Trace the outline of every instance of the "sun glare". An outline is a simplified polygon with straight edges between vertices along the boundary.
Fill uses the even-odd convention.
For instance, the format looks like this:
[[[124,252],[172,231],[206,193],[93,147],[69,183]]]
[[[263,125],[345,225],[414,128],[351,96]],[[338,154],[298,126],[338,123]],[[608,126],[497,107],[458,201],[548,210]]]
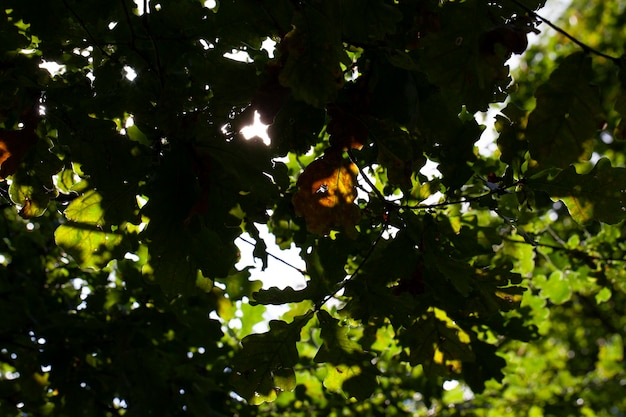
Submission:
[[[262,139],[265,145],[269,146],[271,144],[271,140],[267,133],[268,125],[263,124],[260,119],[260,114],[256,111],[255,111],[253,124],[245,127],[241,130],[241,134],[243,135],[245,139],[250,139],[254,137],[258,137]]]

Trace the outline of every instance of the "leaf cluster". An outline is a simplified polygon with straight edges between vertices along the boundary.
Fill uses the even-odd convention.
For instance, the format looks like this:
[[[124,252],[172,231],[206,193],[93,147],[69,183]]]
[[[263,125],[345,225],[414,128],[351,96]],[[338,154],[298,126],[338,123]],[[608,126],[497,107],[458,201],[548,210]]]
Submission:
[[[331,0],[279,1],[38,1],[7,0],[0,14],[0,232],[0,312],[0,414],[9,416],[284,415],[613,415],[624,407],[625,230],[624,58],[618,58],[623,18],[597,11],[584,18],[608,25],[616,40],[584,31],[579,39],[538,15],[542,1]],[[278,259],[291,266],[283,288],[265,286],[241,260],[240,246],[245,239],[265,269]],[[495,151],[485,152],[476,144],[487,131],[479,115],[497,106]],[[548,52],[527,44],[543,21],[558,29]],[[270,145],[241,133],[257,116],[269,127]],[[265,229],[280,248],[298,249],[304,268],[269,250]],[[527,50],[520,72],[510,75],[509,58]]]

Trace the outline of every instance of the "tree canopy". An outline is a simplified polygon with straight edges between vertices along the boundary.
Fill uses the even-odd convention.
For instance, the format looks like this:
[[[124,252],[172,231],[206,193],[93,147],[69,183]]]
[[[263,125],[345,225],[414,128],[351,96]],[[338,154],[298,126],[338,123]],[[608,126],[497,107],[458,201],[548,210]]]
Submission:
[[[626,11],[618,1],[576,1],[559,20],[546,20],[543,0],[227,0],[213,1],[185,0],[4,0],[0,20],[0,308],[0,414],[4,416],[384,416],[625,416],[626,252],[626,84],[624,51]],[[250,244],[263,267],[278,259],[289,265],[281,251],[267,251],[265,230],[281,249],[296,248],[306,267],[290,266],[282,288],[263,286],[252,265],[241,265],[239,247]],[[267,126],[271,144],[241,133],[257,116]],[[485,113],[496,114],[494,131],[486,126]],[[476,145],[482,137],[496,141],[489,150]],[[542,32],[541,42],[529,44],[528,38]],[[514,71],[509,68],[512,55],[520,62]],[[270,306],[286,306],[277,317]]]

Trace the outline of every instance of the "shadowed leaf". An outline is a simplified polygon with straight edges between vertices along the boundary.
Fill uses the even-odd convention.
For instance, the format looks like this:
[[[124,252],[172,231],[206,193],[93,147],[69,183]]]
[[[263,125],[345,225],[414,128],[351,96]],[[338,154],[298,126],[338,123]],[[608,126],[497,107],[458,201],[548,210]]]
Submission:
[[[599,160],[593,170],[587,174],[577,174],[575,168],[571,166],[561,172],[553,179],[530,179],[527,186],[546,191],[552,198],[561,199],[565,204],[576,222],[584,224],[595,220],[614,224],[626,218],[626,168],[613,167],[608,159],[604,158]]]
[[[582,52],[568,56],[552,74],[548,82],[538,88],[536,93],[537,103],[536,107],[529,117],[526,135],[532,157],[539,162],[540,166],[555,166],[563,169],[572,163],[589,159],[593,146],[594,133],[600,125],[602,112],[598,89],[591,84],[593,77],[590,57]]]

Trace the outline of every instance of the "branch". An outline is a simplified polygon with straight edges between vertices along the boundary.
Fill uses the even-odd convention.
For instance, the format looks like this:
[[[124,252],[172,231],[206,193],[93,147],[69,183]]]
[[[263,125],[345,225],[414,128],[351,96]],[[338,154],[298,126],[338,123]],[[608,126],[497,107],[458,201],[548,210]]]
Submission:
[[[591,261],[608,262],[626,262],[626,259],[620,258],[604,257],[590,254],[578,249],[571,249],[561,246],[543,243],[535,242],[531,242],[524,240],[522,241],[509,238],[503,238],[503,242],[504,241],[516,244],[525,244],[537,247],[541,247],[555,250],[565,252],[569,254],[574,257],[584,261],[587,260]]]
[[[492,189],[488,192],[478,196],[462,198],[462,199],[455,201],[444,201],[444,202],[426,205],[416,204],[418,205],[400,205],[396,207],[413,210],[420,209],[432,209],[442,207],[446,207],[452,205],[474,202],[493,195],[501,195],[507,190],[511,188],[516,187],[521,184],[523,184],[524,180],[519,180],[512,184],[505,186]]]
[[[161,86],[165,85],[162,70],[162,66],[158,46],[153,36],[148,23],[149,16],[150,12],[149,8],[144,10],[144,14],[142,15],[140,20],[152,46],[154,55],[155,65],[155,70],[159,79]],[[147,1],[144,3],[145,7],[149,7],[149,3]]]
[[[533,17],[540,20],[545,23],[554,30],[561,34],[583,49],[583,51],[597,55],[607,59],[613,62],[618,65],[620,64],[620,59],[606,54],[599,51],[582,42],[561,28],[557,26],[547,19],[538,14],[534,11],[522,3],[518,0],[509,0],[514,3],[528,13]]]
[[[103,54],[109,58],[113,57],[109,53],[102,48],[97,40],[87,27],[85,22],[67,2],[66,0],[62,0],[65,7],[67,8],[77,21],[81,27],[86,33],[93,43],[95,47],[97,47]]]
[[[306,276],[307,275],[308,275],[307,271],[301,269],[288,262],[277,256],[272,254],[272,253],[266,251],[267,255],[272,258],[295,270],[301,274]],[[241,236],[238,236],[238,239],[252,246],[256,246],[256,244],[246,239]]]
[[[488,192],[478,196],[464,198],[457,201],[446,201],[439,203],[424,205],[419,204],[415,205],[403,205],[387,200],[383,194],[377,189],[366,174],[358,164],[352,150],[348,150],[347,153],[350,159],[357,167],[364,180],[370,187],[372,191],[388,211],[392,211],[401,209],[416,210],[432,209],[442,207],[446,207],[452,205],[474,202],[492,195],[500,195],[509,189],[524,183],[524,179],[517,181],[510,185],[499,187],[495,187]]]
[[[315,312],[319,311],[326,302],[333,298],[350,282],[358,275],[362,268],[369,259],[373,253],[378,244],[382,238],[384,233],[388,229],[389,221],[388,215],[384,224],[379,234],[372,244],[354,272],[348,277],[341,282],[336,289],[332,293],[327,295],[318,303],[316,305],[314,309]]]
[[[149,69],[153,70],[160,79],[160,69],[154,67],[152,62],[137,48],[136,43],[136,39],[145,40],[149,40],[155,48],[154,41],[147,29],[142,20],[142,25],[146,31],[148,38],[142,38],[138,37],[134,30],[133,25],[131,18],[131,14],[128,8],[125,0],[121,0],[122,7],[124,11],[126,23],[129,29],[130,35],[131,36],[130,43],[130,49],[140,56],[146,63]],[[158,60],[157,63],[158,66]]]
[[[398,209],[400,206],[393,203],[385,199],[385,198],[382,194],[375,186],[359,165],[351,149],[346,152],[347,153],[351,161],[358,168],[359,172],[365,181],[370,187],[380,201],[388,208]]]

